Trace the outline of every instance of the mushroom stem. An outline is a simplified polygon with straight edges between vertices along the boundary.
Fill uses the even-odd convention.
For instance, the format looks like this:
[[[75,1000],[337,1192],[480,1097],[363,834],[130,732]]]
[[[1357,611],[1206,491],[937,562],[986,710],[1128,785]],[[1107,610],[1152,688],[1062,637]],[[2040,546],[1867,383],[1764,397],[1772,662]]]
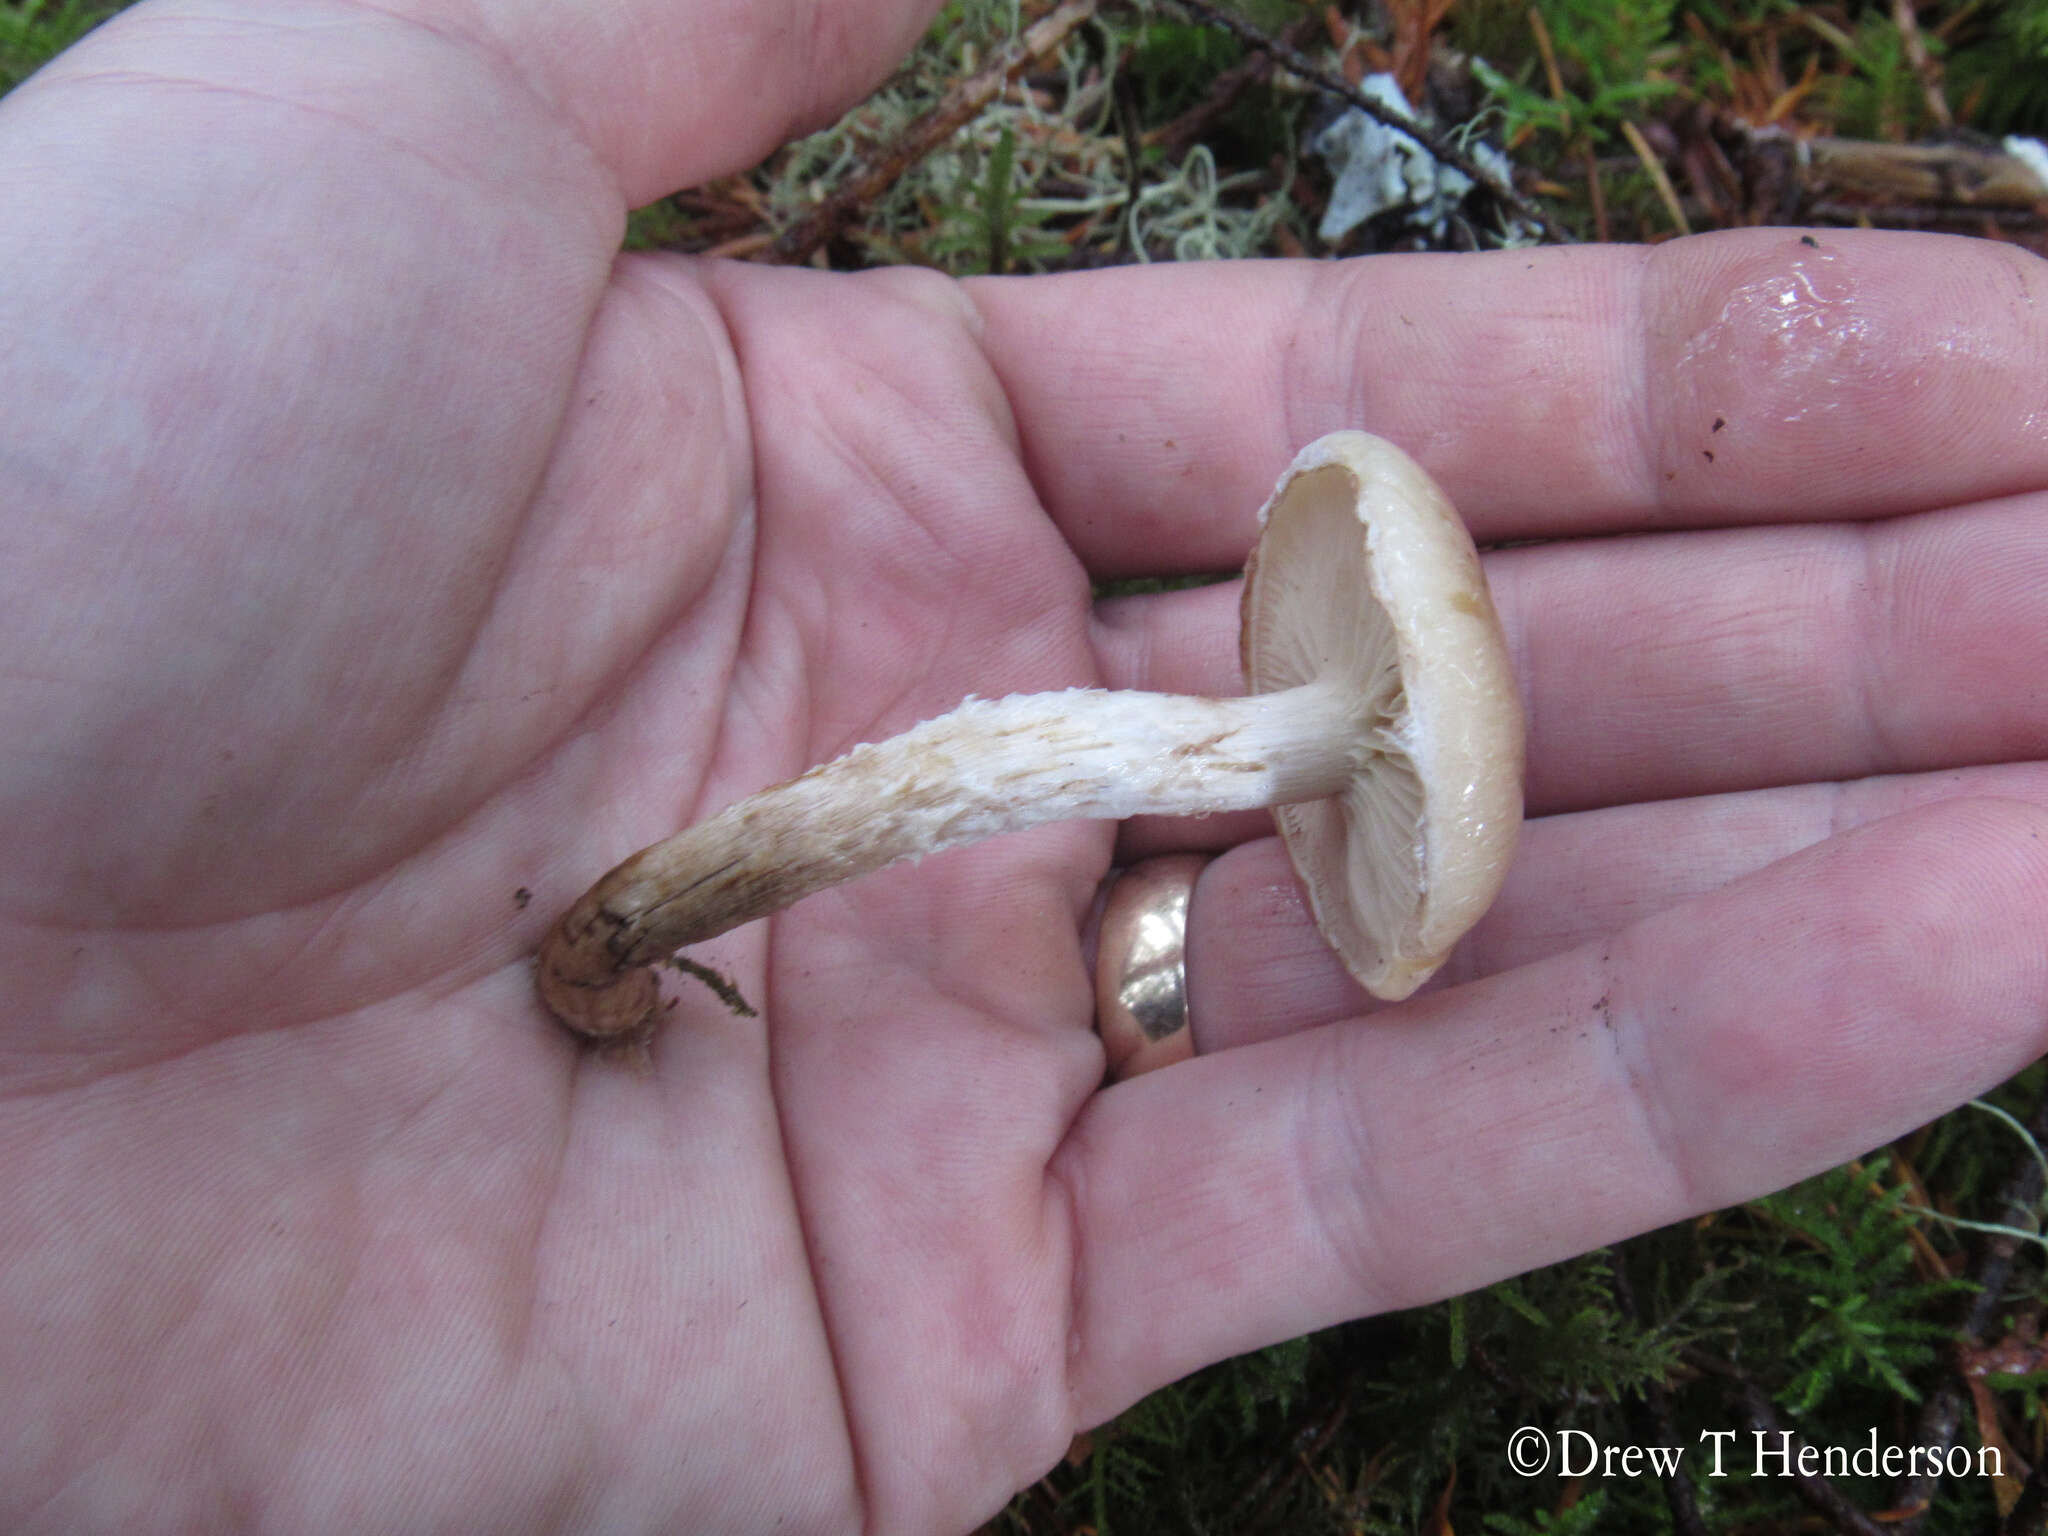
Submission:
[[[1086,690],[975,700],[881,743],[869,744],[759,793],[633,856],[609,872],[565,913],[540,952],[540,992],[565,1026],[596,1039],[635,1034],[652,1023],[658,999],[649,968],[683,948],[789,906],[809,895],[900,861],[1056,820],[1126,818],[1137,814],[1200,815],[1325,798],[1345,788],[1368,751],[1373,704],[1335,685],[1319,682],[1275,692],[1229,699]]]

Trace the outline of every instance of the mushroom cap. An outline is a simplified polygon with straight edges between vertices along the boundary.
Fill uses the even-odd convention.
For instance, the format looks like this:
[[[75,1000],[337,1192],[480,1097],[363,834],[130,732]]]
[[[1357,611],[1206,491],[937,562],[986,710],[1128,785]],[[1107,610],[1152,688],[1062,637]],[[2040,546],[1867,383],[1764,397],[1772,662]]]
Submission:
[[[1524,720],[1503,634],[1470,534],[1439,487],[1401,449],[1363,432],[1337,432],[1314,441],[1297,456],[1261,513],[1265,532],[1247,567],[1242,610],[1242,657],[1247,688],[1255,693],[1334,681],[1359,700],[1359,767],[1351,784],[1329,799],[1276,807],[1275,816],[1322,933],[1367,991],[1385,1000],[1406,998],[1430,976],[1496,897],[1511,859],[1522,816]]]

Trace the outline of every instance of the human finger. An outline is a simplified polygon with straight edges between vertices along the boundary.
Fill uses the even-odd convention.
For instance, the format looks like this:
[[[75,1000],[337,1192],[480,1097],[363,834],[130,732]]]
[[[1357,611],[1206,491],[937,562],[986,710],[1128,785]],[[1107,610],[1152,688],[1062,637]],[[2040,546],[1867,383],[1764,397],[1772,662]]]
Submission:
[[[1186,265],[970,284],[985,321],[983,343],[1015,410],[1029,468],[1051,513],[1097,575],[1235,569],[1254,535],[1252,514],[1301,443],[1334,428],[1364,427],[1399,442],[1437,476],[1482,540],[1723,523],[1875,517],[2005,494],[2048,484],[2048,425],[2038,360],[2048,345],[2048,264],[2004,244],[1879,233],[1742,230],[1646,248],[1588,248],[1371,258],[1355,262]]]
[[[748,167],[781,144],[826,124],[870,89],[912,47],[938,0],[612,0],[604,4],[567,6],[545,0],[497,0],[487,5],[416,0],[421,13],[446,26],[479,28],[561,110],[609,168],[630,203],[644,202],[689,185]]]
[[[2048,712],[2040,707],[2037,679],[2048,674],[2048,500],[2035,496],[1872,523],[1684,532],[1627,539],[1569,540],[1489,554],[1485,566],[1509,641],[1529,723],[1526,795],[1531,814],[2048,757]],[[1098,613],[1094,640],[1110,687],[1236,692],[1234,587],[1125,600]]]
[[[1078,1254],[1069,1385],[1080,1417],[1090,1423],[1203,1363],[1347,1318],[1422,1303],[1787,1184],[1891,1138],[2018,1070],[2048,1044],[2048,952],[2038,938],[2048,898],[2048,811],[2009,801],[1975,800],[1916,810],[1843,836],[1588,946],[1379,1014],[1208,1057],[1116,1086],[1091,1100],[1051,1167],[1071,1199]]]
[[[1966,798],[1997,797],[2048,808],[2048,763],[2034,762],[1834,784],[1816,784],[1563,814],[1529,822],[1499,898],[1427,985],[1439,991],[1550,958],[1720,888],[1826,839],[1910,809]],[[1189,1015],[1196,1049],[1208,1054],[1386,1008],[1365,994],[1318,932],[1281,841],[1268,835],[1243,842],[1206,863],[1189,908],[1186,960]]]

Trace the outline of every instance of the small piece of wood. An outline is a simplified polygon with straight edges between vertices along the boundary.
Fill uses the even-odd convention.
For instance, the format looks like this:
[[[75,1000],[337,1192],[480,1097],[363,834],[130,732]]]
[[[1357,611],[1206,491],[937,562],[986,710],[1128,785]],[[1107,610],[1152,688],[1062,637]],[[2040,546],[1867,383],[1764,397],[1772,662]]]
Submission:
[[[2034,209],[2048,204],[2048,189],[2022,160],[2003,151],[1960,144],[1912,145],[1823,137],[1806,142],[1802,156],[1803,180],[1810,195],[1973,208]]]

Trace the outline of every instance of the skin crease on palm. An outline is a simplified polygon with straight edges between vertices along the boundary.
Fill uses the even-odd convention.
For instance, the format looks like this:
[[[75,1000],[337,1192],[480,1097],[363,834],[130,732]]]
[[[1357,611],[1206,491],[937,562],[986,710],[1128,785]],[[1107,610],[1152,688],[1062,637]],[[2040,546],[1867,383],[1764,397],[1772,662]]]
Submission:
[[[853,277],[614,255],[628,205],[741,166],[859,96],[914,38],[930,6],[877,0],[189,2],[132,11],[0,104],[0,826],[0,1529],[960,1532],[1048,1467],[1078,1431],[1203,1362],[1344,1318],[1444,1295],[1786,1183],[1884,1141],[2017,1070],[2048,1045],[2048,266],[1997,244],[1769,229],[1635,248],[1174,268],[962,285],[907,271]],[[1546,539],[1488,557],[1530,712],[1529,830],[1504,898],[1425,995],[1371,1013],[1314,937],[1264,820],[1047,828],[888,872],[704,947],[763,1009],[749,1022],[685,989],[644,1076],[581,1055],[535,1004],[529,958],[554,913],[615,859],[764,783],[978,695],[1079,685],[1234,689],[1232,587],[1090,605],[1091,577],[1239,563],[1270,480],[1303,441],[1351,425],[1400,441],[1441,480],[1483,541]],[[1179,846],[1215,851],[1193,906],[1194,1062],[1101,1092],[1083,929],[1111,860]]]

